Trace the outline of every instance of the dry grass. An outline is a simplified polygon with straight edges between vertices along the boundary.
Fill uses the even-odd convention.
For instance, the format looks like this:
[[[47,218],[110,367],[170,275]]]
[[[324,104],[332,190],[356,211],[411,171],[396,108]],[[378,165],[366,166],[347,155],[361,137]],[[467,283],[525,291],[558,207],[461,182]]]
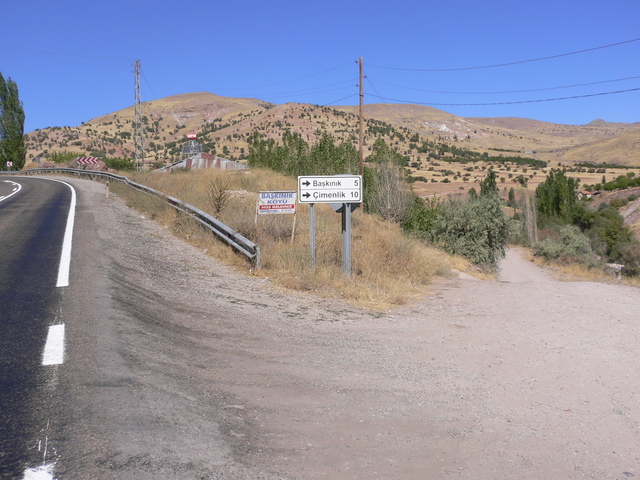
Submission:
[[[326,296],[339,297],[367,307],[382,309],[407,303],[419,295],[434,277],[449,275],[453,269],[464,271],[471,268],[466,260],[450,256],[415,239],[404,236],[397,225],[387,223],[358,209],[352,214],[352,276],[346,277],[343,272],[342,256],[341,216],[325,205],[316,205],[316,267],[311,268],[309,206],[298,205],[295,234],[292,241],[293,215],[261,215],[255,223],[256,195],[258,191],[280,190],[296,190],[296,180],[265,170],[253,170],[249,172],[223,172],[211,170],[169,174],[155,173],[139,173],[130,175],[134,181],[154,188],[210,213],[214,210],[207,203],[207,185],[220,175],[228,175],[233,194],[228,204],[218,217],[223,222],[243,234],[261,247],[261,268],[255,274],[269,279],[279,286],[302,291],[314,291]],[[131,190],[122,185],[114,185],[111,191],[125,198],[131,207],[143,210],[146,214],[171,230],[178,236],[192,243],[223,262],[247,269],[247,262],[186,216],[179,214],[159,200]]]
[[[587,266],[576,263],[569,264],[561,262],[547,261],[538,256],[530,255],[530,259],[537,265],[550,268],[557,272],[559,278],[564,281],[575,281],[607,283],[620,283],[633,286],[640,287],[640,278],[623,277],[618,279],[614,273],[597,268],[591,268]]]

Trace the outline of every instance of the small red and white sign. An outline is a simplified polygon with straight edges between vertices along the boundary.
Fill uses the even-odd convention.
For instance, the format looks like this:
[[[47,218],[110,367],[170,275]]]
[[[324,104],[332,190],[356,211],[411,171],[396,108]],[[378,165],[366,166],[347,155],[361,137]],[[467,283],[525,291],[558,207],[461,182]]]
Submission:
[[[267,191],[258,193],[258,208],[257,210],[259,214],[296,214],[296,207],[297,191]]]
[[[99,162],[99,157],[77,157],[76,160],[78,165],[97,165]]]

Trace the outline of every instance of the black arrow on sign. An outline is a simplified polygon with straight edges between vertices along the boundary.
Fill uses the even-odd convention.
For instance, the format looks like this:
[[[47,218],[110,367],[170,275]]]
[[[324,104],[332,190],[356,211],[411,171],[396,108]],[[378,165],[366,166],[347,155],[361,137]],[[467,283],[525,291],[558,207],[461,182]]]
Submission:
[[[307,192],[302,195],[302,196],[306,198],[308,198],[312,195],[311,194]]]
[[[302,182],[302,186],[303,185],[308,187],[310,184],[311,183],[307,180],[308,181]]]

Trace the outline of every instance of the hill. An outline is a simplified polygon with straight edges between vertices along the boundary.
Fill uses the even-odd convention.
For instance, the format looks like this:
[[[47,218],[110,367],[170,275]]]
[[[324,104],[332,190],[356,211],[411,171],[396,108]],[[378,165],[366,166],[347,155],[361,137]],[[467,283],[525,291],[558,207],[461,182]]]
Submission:
[[[521,118],[463,118],[431,107],[395,104],[369,104],[364,106],[365,126],[365,144],[367,151],[377,137],[381,137],[405,156],[410,164],[430,161],[429,150],[423,142],[454,144],[457,148],[497,156],[524,156],[548,162],[571,164],[585,162],[615,164],[640,167],[640,124],[609,123],[598,120],[583,126],[562,125]],[[325,132],[341,140],[357,143],[358,133],[357,106],[327,107],[293,103],[278,105],[251,98],[229,98],[201,92],[173,96],[144,103],[142,118],[144,128],[146,160],[152,163],[165,164],[178,159],[187,133],[198,133],[203,150],[237,160],[244,160],[248,153],[248,140],[255,131],[278,140],[286,129],[300,133],[307,142],[313,143]],[[52,127],[27,133],[27,161],[37,157],[46,158],[54,152],[68,151],[98,155],[132,157],[134,150],[133,128],[134,106],[87,121],[79,126]]]

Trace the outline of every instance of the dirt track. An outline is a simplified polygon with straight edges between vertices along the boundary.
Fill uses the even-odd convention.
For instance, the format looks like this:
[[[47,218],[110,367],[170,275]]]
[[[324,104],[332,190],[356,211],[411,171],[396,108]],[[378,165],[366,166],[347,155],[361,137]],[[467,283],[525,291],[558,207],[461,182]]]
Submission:
[[[109,298],[100,297],[106,318],[86,321],[88,328],[97,328],[110,339],[106,346],[70,346],[70,365],[64,379],[74,395],[67,435],[74,446],[61,461],[60,478],[389,479],[620,479],[640,476],[640,297],[638,289],[612,284],[558,282],[511,250],[504,263],[500,283],[458,278],[440,281],[421,302],[382,314],[355,308],[342,302],[283,292],[259,278],[240,275],[179,241],[159,227],[113,200],[106,201],[101,189],[87,182],[73,181],[84,188],[83,201],[93,201],[102,281],[108,282]],[[74,367],[73,359],[99,358]]]

